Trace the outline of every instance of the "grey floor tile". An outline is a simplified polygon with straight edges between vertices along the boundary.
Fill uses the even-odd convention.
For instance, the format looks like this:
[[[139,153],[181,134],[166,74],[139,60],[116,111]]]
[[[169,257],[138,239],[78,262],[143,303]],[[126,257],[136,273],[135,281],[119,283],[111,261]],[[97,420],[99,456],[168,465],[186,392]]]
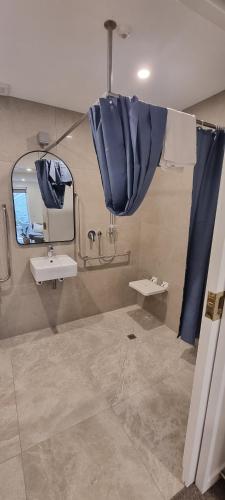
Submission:
[[[105,326],[101,324],[95,324],[91,325],[87,324],[87,325],[74,328],[66,333],[64,331],[63,335],[69,336],[71,342],[76,348],[77,352],[79,352],[81,356],[85,356],[90,354],[95,353],[107,348],[111,348],[119,343],[123,337],[123,333],[121,329],[111,325]]]
[[[130,342],[123,330],[117,327],[122,321],[106,316],[105,327],[100,321],[95,323],[90,327],[85,326],[81,327],[81,320],[79,320],[79,329],[72,325],[70,330],[48,338],[42,338],[38,341],[28,342],[11,350],[16,392],[22,449],[26,449],[34,444],[46,439],[56,431],[63,429],[96,413],[102,409],[144,388],[146,384],[158,381],[162,375],[166,375],[161,366],[156,364],[154,359],[147,350],[143,349],[138,338],[135,345]],[[82,324],[86,325],[85,318]]]
[[[68,349],[65,354],[64,344],[58,343],[58,346],[54,345],[54,354],[49,352],[48,343],[44,352],[42,340],[33,350],[29,349],[29,356],[26,356],[28,349],[13,352],[13,368],[16,393],[21,445],[23,450],[47,438],[53,434],[97,413],[109,405],[100,392],[88,378],[79,363],[79,354]]]
[[[160,321],[152,315],[146,312],[136,304],[134,305],[125,307],[107,312],[108,313],[99,314],[60,325],[56,329],[61,332],[72,330],[74,331],[78,328],[86,327],[102,331],[109,329],[115,331],[122,333],[128,333],[134,331],[143,330],[147,332],[156,327],[161,325]]]
[[[39,339],[48,337],[54,335],[54,330],[51,328],[48,328],[44,329],[19,335],[18,335],[0,340],[0,351],[2,350],[3,351],[13,349],[18,346],[21,346],[27,343],[28,343],[40,340]]]
[[[1,464],[0,465],[0,500],[26,500],[24,481],[22,469],[21,458],[19,455]]]
[[[176,364],[170,365],[170,367],[168,371],[169,376],[166,378],[167,384],[171,386],[172,388],[179,387],[179,389],[183,392],[185,392],[188,397],[189,401],[191,399],[191,395],[192,391],[194,375],[194,371],[193,367],[191,367],[181,358],[176,361]]]
[[[151,329],[142,327],[150,324],[153,325],[152,316],[136,307],[132,306],[128,311],[137,314],[139,321],[139,327],[135,329],[134,325],[126,330],[127,324],[125,320],[125,327],[121,319],[122,326],[121,328],[122,332],[119,337],[114,338],[114,342],[108,347],[106,344],[104,349],[92,350],[87,357],[82,360],[87,375],[104,394],[110,404],[114,404],[163,380],[172,377],[176,378],[179,374],[181,384],[191,393],[193,373],[194,369],[193,365],[189,363],[189,354],[184,358],[184,353],[189,352],[185,344],[176,338],[176,333],[165,326],[156,327]],[[127,340],[127,331],[134,332],[137,338],[131,341]],[[118,310],[118,316],[121,318],[128,312],[123,310]],[[112,317],[116,317],[117,311],[108,313]]]
[[[27,494],[29,500],[136,500],[162,500],[163,498],[151,477],[147,472],[138,458],[135,450],[110,409],[98,415],[80,423],[67,430],[56,435],[50,439],[24,452],[23,459]]]
[[[170,500],[224,500],[225,496],[225,484],[223,479],[220,479],[219,481],[204,494],[201,494],[197,487],[194,485],[192,485],[187,488],[181,489],[183,490]]]
[[[143,333],[147,334],[153,329],[160,326],[162,323],[155,317],[149,313],[145,311],[138,305],[134,305],[119,309],[115,311],[111,311],[107,313],[108,317],[115,323],[119,323],[120,327],[124,334],[135,333],[138,337]]]
[[[119,317],[117,313],[113,314],[115,311],[110,311],[110,312],[98,314],[70,322],[62,324],[57,326],[57,331],[61,332],[70,331],[74,331],[80,328],[91,328],[91,330],[103,331],[106,329],[113,330],[117,329],[114,327],[118,326],[121,330],[121,325]],[[123,310],[125,308],[122,308],[122,312]],[[115,310],[120,312],[120,310]]]
[[[172,330],[165,325],[162,325],[157,328],[147,331],[142,330],[140,334],[140,338],[148,345],[151,352],[155,359],[160,359],[161,361],[172,360],[175,358],[182,357],[183,359],[187,358],[185,362],[189,363],[190,351],[192,354],[193,348],[186,345],[187,344],[177,337],[177,333]]]
[[[26,474],[27,500],[96,500],[148,500],[168,500],[182,488],[181,477],[183,450],[196,355],[195,350],[176,338],[175,333],[137,305],[60,325],[55,332],[48,330],[25,335],[23,339],[0,342],[0,361],[3,357],[4,389],[0,396],[5,404],[0,407],[3,412],[2,427],[0,419],[0,460],[4,460],[19,453],[20,449],[16,426],[16,411],[9,355],[12,361],[21,439]],[[134,333],[137,339],[127,340],[128,333]]]
[[[112,347],[93,352],[88,356],[81,357],[79,361],[82,365],[85,372],[89,379],[104,395],[111,405],[115,404],[124,399],[153,385],[171,375],[173,366],[168,363],[159,362],[151,353],[149,346],[144,345],[139,339],[129,340],[125,334],[119,343],[115,343]]]
[[[120,342],[121,334],[117,329],[113,329],[96,327],[93,324],[93,327],[89,326],[77,327],[66,331],[60,332],[46,338],[42,338],[36,341],[27,342],[22,345],[10,349],[11,356],[16,370],[25,364],[25,370],[27,370],[27,365],[29,362],[29,358],[31,358],[31,365],[47,357],[52,359],[58,357],[59,353],[61,358],[65,358],[72,355],[85,356],[99,351],[108,347],[110,348]]]
[[[17,415],[12,370],[11,360],[7,353],[0,352],[0,463],[20,453],[20,445],[18,431]]]
[[[180,385],[170,381],[163,381],[143,392],[135,395],[113,407],[113,410],[118,417],[124,429],[134,444],[144,464],[153,475],[165,499],[168,500],[182,488],[181,478],[182,476],[182,460],[190,398],[180,387]]]

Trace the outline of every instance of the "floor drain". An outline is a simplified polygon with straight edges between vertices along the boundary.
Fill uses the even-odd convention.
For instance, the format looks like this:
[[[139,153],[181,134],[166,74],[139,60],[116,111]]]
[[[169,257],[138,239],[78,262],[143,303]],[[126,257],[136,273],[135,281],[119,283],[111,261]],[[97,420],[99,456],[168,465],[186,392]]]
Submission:
[[[132,333],[126,336],[131,340],[132,340],[136,338],[136,335]]]

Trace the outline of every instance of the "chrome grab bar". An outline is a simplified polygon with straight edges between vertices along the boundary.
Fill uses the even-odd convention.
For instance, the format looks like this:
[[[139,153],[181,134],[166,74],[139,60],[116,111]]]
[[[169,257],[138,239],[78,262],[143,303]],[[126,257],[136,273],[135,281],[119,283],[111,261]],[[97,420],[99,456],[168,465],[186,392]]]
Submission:
[[[10,253],[9,234],[9,223],[7,209],[5,204],[4,203],[1,207],[3,215],[4,224],[5,230],[6,242],[7,262],[7,274],[5,277],[1,278],[0,279],[0,283],[4,283],[4,282],[8,281],[11,276],[11,258]]]
[[[101,265],[105,264],[109,264],[115,259],[113,258],[122,257],[127,257],[127,261],[126,264],[129,264],[130,262],[131,251],[130,250],[126,252],[120,253],[116,253],[113,255],[100,255],[96,257],[89,256],[87,255],[83,255],[81,249],[81,226],[80,205],[80,199],[77,193],[77,192],[74,193],[75,201],[77,200],[77,209],[76,211],[78,220],[77,243],[77,247],[78,249],[77,254],[79,258],[83,261],[84,265],[84,269],[90,269],[88,270],[94,269],[94,266],[89,266],[87,265],[88,261],[100,261],[103,259],[110,259],[109,263],[106,260],[104,264],[100,262]],[[118,265],[121,264],[122,266],[122,263],[118,263]],[[110,221],[112,220],[110,217]]]

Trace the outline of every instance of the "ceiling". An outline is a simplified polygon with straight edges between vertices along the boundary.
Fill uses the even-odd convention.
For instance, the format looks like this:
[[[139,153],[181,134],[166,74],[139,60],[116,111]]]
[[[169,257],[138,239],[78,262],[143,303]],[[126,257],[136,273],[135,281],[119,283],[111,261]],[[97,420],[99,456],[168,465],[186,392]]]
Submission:
[[[0,31],[0,82],[11,84],[11,95],[22,98],[84,112],[106,89],[106,33],[103,25],[105,20],[109,18],[115,19],[118,24],[130,26],[131,36],[124,41],[115,33],[114,40],[113,91],[128,95],[136,94],[143,100],[157,104],[182,109],[225,89],[225,12],[222,0],[40,0],[3,0],[1,4]],[[142,81],[137,79],[137,70],[144,66],[150,67],[152,74],[149,80]]]

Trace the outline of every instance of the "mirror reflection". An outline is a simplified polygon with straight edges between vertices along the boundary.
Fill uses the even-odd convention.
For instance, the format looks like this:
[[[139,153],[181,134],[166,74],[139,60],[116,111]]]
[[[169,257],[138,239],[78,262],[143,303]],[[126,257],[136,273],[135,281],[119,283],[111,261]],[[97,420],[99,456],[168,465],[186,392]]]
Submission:
[[[12,176],[12,191],[15,221],[16,238],[18,243],[22,245],[38,244],[48,242],[52,242],[72,241],[74,238],[74,194],[73,179],[70,170],[64,162],[54,154],[41,151],[34,151],[26,154],[17,161],[13,169]]]

